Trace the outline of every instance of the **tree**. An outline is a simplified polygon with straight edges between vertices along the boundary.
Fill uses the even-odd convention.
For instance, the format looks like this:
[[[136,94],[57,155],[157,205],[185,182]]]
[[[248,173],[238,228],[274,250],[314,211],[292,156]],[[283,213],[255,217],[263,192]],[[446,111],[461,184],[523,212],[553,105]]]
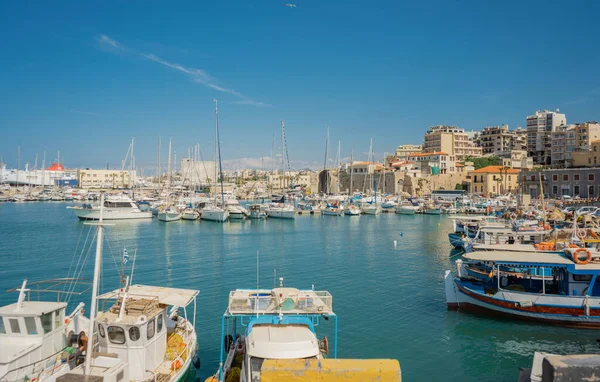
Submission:
[[[501,160],[502,159],[497,156],[492,156],[488,157],[479,157],[481,158],[467,157],[465,158],[465,162],[473,162],[474,168],[476,170],[489,166],[496,166],[500,164]]]

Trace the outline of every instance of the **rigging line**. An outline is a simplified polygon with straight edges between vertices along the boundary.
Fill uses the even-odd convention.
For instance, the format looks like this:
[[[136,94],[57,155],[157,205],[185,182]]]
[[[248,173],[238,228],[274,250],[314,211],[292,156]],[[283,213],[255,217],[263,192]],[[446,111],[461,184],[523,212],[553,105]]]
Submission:
[[[71,272],[75,258],[77,255],[81,238],[83,233],[83,230],[85,226],[86,225],[82,224],[75,250],[74,251],[68,271],[66,277],[70,277]],[[66,290],[68,283],[64,283],[63,286],[63,292]]]
[[[106,236],[106,241],[109,251],[109,253],[112,259],[120,279],[124,276],[123,275],[119,268],[119,267],[115,258],[114,253],[111,246],[109,238],[108,229],[106,232],[105,230]]]
[[[68,288],[66,289],[70,292],[75,289],[74,288],[76,281],[77,283],[77,278],[75,278],[75,275],[80,267],[81,261],[88,243],[90,233],[92,232],[92,226],[90,226],[84,242],[82,246],[81,247],[81,252],[79,255],[77,263],[74,269],[73,270],[72,277],[70,272],[67,276],[72,278],[72,279]]]
[[[84,270],[88,260],[93,246],[91,245],[90,245],[87,252],[84,257],[80,267],[77,275],[74,279],[76,280],[80,278],[83,271]],[[74,291],[75,287],[75,283],[73,283],[72,286],[71,290],[69,292],[66,303],[68,304],[70,301],[72,294],[70,294]],[[97,236],[97,230],[93,238],[94,240]]]

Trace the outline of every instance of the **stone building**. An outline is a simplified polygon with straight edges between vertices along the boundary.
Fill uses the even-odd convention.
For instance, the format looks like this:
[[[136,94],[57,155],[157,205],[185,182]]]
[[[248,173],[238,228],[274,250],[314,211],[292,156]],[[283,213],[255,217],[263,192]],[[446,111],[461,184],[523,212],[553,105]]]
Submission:
[[[540,177],[544,193],[547,197],[556,198],[564,195],[575,196],[579,196],[582,198],[595,198],[600,196],[600,168],[595,167],[593,168],[548,169],[539,172],[535,171],[530,171],[524,172],[520,175],[520,179],[523,193],[530,195],[533,198],[538,198],[542,193],[540,187]]]

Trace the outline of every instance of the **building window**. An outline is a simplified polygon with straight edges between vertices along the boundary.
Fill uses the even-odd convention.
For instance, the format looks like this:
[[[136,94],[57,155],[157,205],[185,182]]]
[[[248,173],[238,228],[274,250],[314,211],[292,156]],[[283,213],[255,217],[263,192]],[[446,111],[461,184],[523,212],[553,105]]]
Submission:
[[[553,176],[553,181],[558,181],[558,176],[559,175],[555,174]]]
[[[557,195],[558,193],[558,186],[554,185],[552,191],[553,189],[553,196]]]
[[[588,174],[588,180],[590,181],[594,181],[595,179],[595,177],[593,173],[589,173],[591,174]]]
[[[531,175],[531,181],[535,181],[536,180],[535,175]]]
[[[579,176],[580,178],[580,174],[574,174],[574,181],[578,181],[580,180]]]
[[[580,190],[579,185],[575,185],[574,188],[574,195],[579,195]]]
[[[126,340],[125,336],[125,332],[123,328],[116,326],[110,326],[108,328],[107,327],[108,337],[111,343],[118,344],[124,344]]]
[[[594,195],[594,186],[592,185],[590,185],[588,189],[589,190],[588,193],[588,197],[593,197]]]
[[[568,174],[564,174],[563,177],[563,181],[567,181],[569,180],[569,176]]]

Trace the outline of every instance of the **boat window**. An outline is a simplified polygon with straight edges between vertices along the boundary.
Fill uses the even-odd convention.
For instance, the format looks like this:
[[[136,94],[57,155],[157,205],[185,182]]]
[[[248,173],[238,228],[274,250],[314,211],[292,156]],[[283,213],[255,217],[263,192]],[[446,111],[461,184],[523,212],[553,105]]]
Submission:
[[[123,328],[116,326],[110,326],[108,328],[107,327],[108,337],[111,343],[118,344],[124,344],[126,340],[125,336],[125,332]]]
[[[586,282],[591,281],[592,277],[592,275],[585,275],[573,274],[573,280],[576,281]]]
[[[44,331],[44,333],[48,333],[52,331],[52,312],[44,314],[43,314],[41,318],[42,322],[42,326]]]
[[[155,333],[155,320],[153,319],[149,321],[147,325],[147,339],[149,340],[154,337]]]
[[[36,335],[37,333],[36,321],[34,317],[25,317],[25,322],[27,333],[28,334],[32,335]]]
[[[99,324],[98,324],[98,331],[101,337],[104,338],[105,336],[105,331],[103,325]]]
[[[6,330],[4,325],[3,318],[4,317],[0,316],[0,334],[6,334]]]
[[[16,334],[20,334],[20,328],[19,324],[18,319],[14,318],[9,318],[9,322],[11,330],[11,333]]]
[[[61,309],[54,312],[54,327],[55,329],[61,327],[63,322],[63,319],[64,311]]]
[[[131,341],[137,341],[140,337],[140,331],[138,327],[131,327],[129,330],[129,336]]]
[[[157,321],[157,332],[160,333],[162,329],[163,325],[163,318],[162,314],[158,316]]]
[[[262,358],[252,357],[250,360],[251,382],[260,381],[260,375],[261,367],[264,361],[264,359]]]

